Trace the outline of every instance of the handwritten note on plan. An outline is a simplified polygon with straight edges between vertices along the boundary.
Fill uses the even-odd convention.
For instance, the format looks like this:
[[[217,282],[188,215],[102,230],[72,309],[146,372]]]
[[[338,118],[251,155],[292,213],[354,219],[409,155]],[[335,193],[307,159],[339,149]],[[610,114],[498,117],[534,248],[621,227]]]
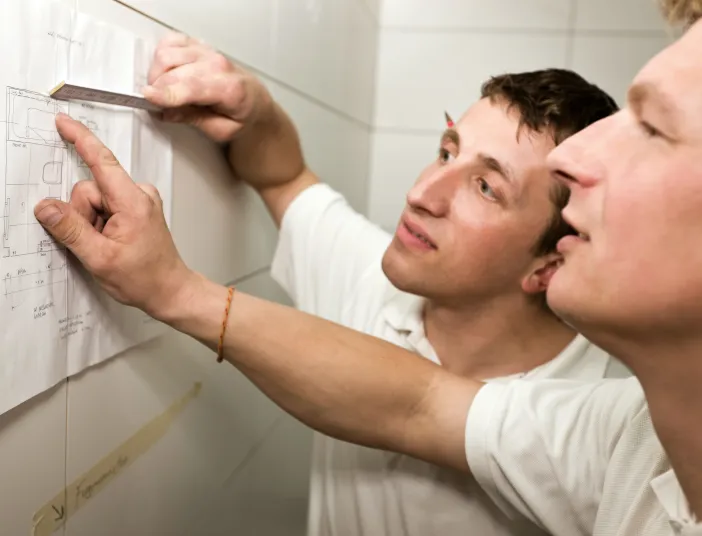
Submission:
[[[0,20],[4,22],[0,38],[0,138],[0,254],[0,414],[68,377],[160,333],[162,327],[135,310],[123,307],[104,295],[66,252],[56,245],[34,218],[33,208],[40,199],[50,197],[67,200],[76,181],[92,179],[89,170],[57,133],[54,116],[61,111],[81,121],[111,148],[126,170],[139,182],[151,182],[159,188],[166,207],[170,207],[172,184],[172,157],[170,141],[145,112],[107,106],[53,100],[46,95],[59,80],[129,92],[137,90],[148,69],[153,45],[121,29],[85,16],[60,3],[43,0],[6,0],[0,3]]]

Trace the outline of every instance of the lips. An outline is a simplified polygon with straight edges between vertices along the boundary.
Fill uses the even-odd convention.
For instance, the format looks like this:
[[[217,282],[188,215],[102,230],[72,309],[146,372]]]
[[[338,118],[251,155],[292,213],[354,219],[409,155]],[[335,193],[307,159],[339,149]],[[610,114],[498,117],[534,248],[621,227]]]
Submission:
[[[426,231],[418,224],[406,218],[403,218],[401,225],[406,233],[428,248],[433,249],[437,249],[437,245],[433,241]]]
[[[572,218],[564,212],[562,215],[565,222],[571,227],[575,230],[576,235],[578,239],[588,242],[590,241],[590,236],[587,232],[582,231],[580,226],[574,222]]]

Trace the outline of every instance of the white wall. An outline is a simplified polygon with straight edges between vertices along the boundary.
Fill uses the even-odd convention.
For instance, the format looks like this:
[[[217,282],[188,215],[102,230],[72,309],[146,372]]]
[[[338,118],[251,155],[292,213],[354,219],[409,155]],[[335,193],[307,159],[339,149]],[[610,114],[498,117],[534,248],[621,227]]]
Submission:
[[[445,127],[442,111],[447,110],[456,119],[479,97],[480,84],[491,75],[550,67],[572,68],[609,92],[622,104],[628,83],[643,64],[669,41],[654,0],[411,0],[383,0],[377,76],[377,89],[369,209],[370,218],[389,230],[393,229],[404,205],[405,195],[424,167],[435,157],[439,136]]]
[[[325,180],[345,193],[356,207],[387,227],[393,228],[407,189],[435,152],[445,108],[457,117],[476,97],[480,82],[493,73],[550,66],[571,66],[621,97],[631,74],[667,40],[650,0],[337,0],[125,0],[154,19],[206,40],[259,73],[299,126],[309,163]],[[285,415],[230,366],[216,364],[212,353],[185,337],[172,333],[80,375],[0,417],[0,536],[28,535],[34,512],[199,381],[204,388],[162,439],[69,520],[62,533],[72,536],[303,535],[307,498],[310,432]],[[174,236],[183,256],[194,268],[223,283],[238,280],[242,290],[282,302],[286,299],[267,274],[276,234],[259,200],[249,189],[233,183],[217,148],[187,128],[175,128]],[[155,38],[164,33],[164,26],[112,0],[63,0],[99,18]]]
[[[311,432],[284,414],[230,366],[216,364],[213,352],[174,332],[87,371],[0,417],[0,536],[29,535],[33,513],[181,396],[200,380],[204,388],[162,439],[68,520],[61,533],[73,536],[140,536],[295,535],[304,533],[307,501]],[[378,0],[132,0],[131,5],[155,19],[209,42],[259,74],[298,124],[310,165],[327,181],[345,193],[357,209],[366,211],[379,7]],[[173,230],[178,247],[189,265],[222,283],[238,280],[240,290],[284,302],[286,298],[267,273],[277,235],[259,199],[246,187],[233,183],[219,149],[188,128],[174,128],[174,191]],[[112,0],[64,0],[80,10],[144,36],[156,38],[165,32],[164,26]]]

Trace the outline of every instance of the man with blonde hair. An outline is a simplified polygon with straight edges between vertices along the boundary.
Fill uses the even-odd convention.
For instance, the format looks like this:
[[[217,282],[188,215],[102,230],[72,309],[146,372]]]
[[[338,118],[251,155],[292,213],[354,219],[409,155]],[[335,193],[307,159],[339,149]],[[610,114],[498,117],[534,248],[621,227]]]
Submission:
[[[685,16],[690,28],[683,37],[651,60],[632,82],[627,108],[571,137],[551,153],[549,165],[555,178],[569,187],[572,195],[563,215],[579,233],[558,243],[565,260],[552,279],[548,291],[549,304],[563,319],[630,366],[637,378],[585,384],[558,380],[483,384],[457,376],[396,346],[294,310],[235,292],[228,317],[223,314],[232,293],[188,269],[180,258],[167,229],[157,193],[135,185],[100,142],[82,124],[61,116],[56,126],[94,171],[95,181],[76,189],[69,204],[47,199],[36,207],[37,218],[58,241],[66,245],[114,298],[140,308],[218,351],[280,405],[311,427],[341,439],[405,454],[471,473],[504,512],[519,512],[557,536],[593,534],[597,536],[702,535],[702,426],[702,170],[702,22],[692,23],[702,12],[698,1],[668,4],[673,21]]]

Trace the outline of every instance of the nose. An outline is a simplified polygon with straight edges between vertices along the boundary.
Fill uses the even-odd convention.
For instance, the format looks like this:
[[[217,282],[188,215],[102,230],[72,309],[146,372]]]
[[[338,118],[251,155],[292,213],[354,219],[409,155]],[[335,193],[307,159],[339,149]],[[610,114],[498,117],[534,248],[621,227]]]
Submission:
[[[456,175],[452,170],[450,166],[435,168],[429,168],[420,178],[407,194],[407,204],[416,211],[427,213],[434,217],[440,217],[444,216],[448,213],[450,206],[450,201],[456,188],[458,183],[458,179]]]
[[[616,124],[616,114],[591,125],[567,139],[552,151],[547,158],[547,164],[552,176],[571,189],[575,186],[586,187],[594,186],[604,178],[604,167],[603,156],[607,154],[607,149],[612,141],[612,133]]]

